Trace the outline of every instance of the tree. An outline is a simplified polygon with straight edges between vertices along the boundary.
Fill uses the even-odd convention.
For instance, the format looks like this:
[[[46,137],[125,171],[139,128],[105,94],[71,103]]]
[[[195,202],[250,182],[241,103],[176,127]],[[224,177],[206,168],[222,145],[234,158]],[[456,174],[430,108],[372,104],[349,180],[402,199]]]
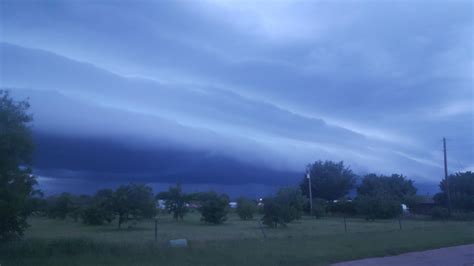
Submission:
[[[386,176],[382,175],[378,176],[375,174],[368,174],[363,178],[361,183],[357,190],[358,195],[372,196],[376,196],[381,194],[386,195],[403,202],[416,195],[417,189],[413,186],[413,181],[406,178],[405,176],[397,174],[393,174],[390,176]]]
[[[388,176],[372,174],[367,174],[362,180],[362,182],[357,189],[358,195],[356,199],[356,209],[358,213],[365,215],[367,219],[371,219],[380,218],[384,219],[396,217],[402,213],[401,204],[411,202],[416,195],[416,189],[413,185],[413,181],[408,179],[402,175],[394,174]]]
[[[324,216],[326,214],[328,206],[328,201],[324,199],[317,198],[313,198],[312,208],[312,214],[310,214],[316,218],[320,218]],[[305,207],[305,211],[308,213],[310,213],[311,212],[310,208],[309,199]]]
[[[68,216],[72,218],[76,223],[83,215],[84,210],[92,205],[93,199],[91,196],[87,195],[81,195],[77,196],[73,195],[72,200],[72,209],[68,214]]]
[[[263,213],[262,222],[269,227],[274,228],[278,226],[279,225],[284,227],[286,226],[286,222],[285,222],[283,217],[285,216],[283,213],[285,209],[281,206],[279,202],[273,197],[267,197],[269,198],[264,198],[263,203]]]
[[[112,197],[112,201],[110,205],[114,214],[118,217],[118,228],[120,229],[122,224],[130,220],[139,220],[143,218],[152,218],[156,213],[156,204],[153,195],[152,188],[148,186],[140,184],[130,184],[128,185],[123,185],[116,189]]]
[[[343,162],[336,163],[331,161],[316,161],[315,163],[309,166],[309,170],[311,179],[311,188],[313,197],[320,198],[331,201],[344,197],[354,188],[356,176],[349,168],[344,166]],[[309,197],[308,180],[305,175],[300,185],[303,195]]]
[[[201,206],[199,210],[201,213],[201,220],[207,223],[220,224],[227,220],[228,207],[229,201],[229,197],[225,194],[218,195],[218,194],[212,191],[211,192],[201,193],[196,194],[196,198],[197,198]]]
[[[58,196],[53,196],[48,199],[48,206],[49,204],[48,212],[48,216],[51,218],[60,219],[64,220],[69,215],[74,217],[74,215],[70,215],[78,209],[78,205],[75,202],[74,197],[72,194],[64,192]]]
[[[181,186],[182,185],[178,184],[174,187],[170,187],[168,191],[159,193],[156,197],[157,201],[159,199],[165,200],[165,206],[168,212],[173,214],[174,219],[178,220],[179,219],[183,220],[184,216],[188,211],[187,203],[189,202],[190,198],[189,196],[182,192]]]
[[[236,211],[241,220],[248,220],[253,219],[253,215],[257,212],[257,208],[256,203],[243,197],[241,197],[237,199],[237,206]]]
[[[465,172],[459,172],[449,176],[449,187],[451,199],[451,204],[453,209],[460,211],[474,211],[474,172],[469,171]],[[434,198],[435,202],[444,206],[447,206],[447,193],[446,180],[443,179],[439,185],[441,192],[436,194]]]
[[[307,201],[303,195],[300,189],[296,187],[297,188],[282,188],[277,192],[276,199],[280,206],[285,209],[282,213],[283,215],[283,220],[287,223],[301,218],[303,213],[304,207]]]
[[[82,209],[81,213],[82,219],[84,224],[89,225],[101,225],[106,222],[111,223],[114,217],[113,209],[112,206],[113,190],[109,189],[102,189],[97,192],[91,200],[89,204]]]
[[[367,220],[382,219],[388,219],[396,217],[402,213],[402,209],[400,201],[390,197],[382,194],[379,194],[375,196],[368,196],[362,195],[357,197],[355,203],[356,210],[358,214],[364,215]]]
[[[27,113],[30,104],[26,101],[17,102],[12,99],[7,91],[0,90],[0,241],[14,238],[22,236],[24,231],[28,225],[26,220],[32,211],[30,201],[39,191],[33,187],[37,184],[36,179],[31,173],[31,158],[33,150],[33,142],[29,125],[32,120],[32,116]]]
[[[270,227],[276,227],[279,225],[284,226],[288,223],[301,218],[306,201],[299,188],[282,188],[277,192],[276,196],[264,199],[263,214],[264,214],[262,220],[264,224]]]

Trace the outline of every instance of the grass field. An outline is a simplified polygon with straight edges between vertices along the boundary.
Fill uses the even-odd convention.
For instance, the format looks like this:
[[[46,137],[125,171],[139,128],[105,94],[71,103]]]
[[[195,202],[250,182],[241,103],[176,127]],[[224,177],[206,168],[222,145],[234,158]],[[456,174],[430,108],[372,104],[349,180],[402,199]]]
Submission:
[[[69,221],[61,221],[38,218],[31,219],[31,228],[27,231],[23,240],[0,245],[0,262],[1,266],[18,265],[325,265],[339,261],[378,256],[392,255],[410,251],[421,250],[463,244],[474,243],[474,222],[447,222],[423,220],[404,220],[400,231],[398,221],[394,220],[368,222],[361,219],[347,219],[348,233],[344,232],[343,218],[327,218],[319,219],[305,218],[284,228],[266,230],[267,239],[264,238],[256,220],[250,221],[241,221],[233,214],[225,224],[216,226],[203,224],[195,213],[187,216],[183,222],[175,222],[168,216],[160,216],[158,224],[158,241],[154,242],[154,221],[144,221],[129,229],[117,230],[115,224],[102,226],[87,226]],[[167,243],[169,239],[186,238],[190,244],[188,248],[168,248]]]

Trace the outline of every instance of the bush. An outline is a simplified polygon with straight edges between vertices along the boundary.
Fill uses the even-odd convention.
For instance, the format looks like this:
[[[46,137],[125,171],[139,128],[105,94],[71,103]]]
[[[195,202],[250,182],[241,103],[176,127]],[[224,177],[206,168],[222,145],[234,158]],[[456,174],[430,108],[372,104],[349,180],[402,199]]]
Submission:
[[[108,220],[106,214],[103,209],[96,206],[90,206],[88,207],[82,211],[82,219],[84,224],[89,225],[100,225],[104,224],[104,222]]]
[[[431,213],[431,218],[437,220],[444,220],[449,218],[449,212],[447,208],[438,206],[432,209],[430,215]]]
[[[358,214],[364,215],[367,220],[382,219],[387,219],[394,218],[402,214],[402,209],[401,204],[398,200],[392,199],[388,197],[378,196],[358,196],[355,203],[356,209]]]
[[[199,199],[201,206],[199,209],[202,215],[201,220],[207,223],[220,224],[227,220],[227,217],[229,200],[228,196],[224,194],[219,195],[214,192],[209,192],[207,193],[202,193],[199,195]]]
[[[347,216],[352,216],[356,214],[356,206],[354,202],[353,201],[343,200],[338,200],[340,201],[330,203],[327,208],[330,213],[339,214],[341,214]]]
[[[253,219],[254,212],[255,214],[257,210],[257,208],[256,203],[245,198],[242,197],[237,200],[237,206],[236,211],[241,220],[248,220]]]
[[[288,223],[301,218],[306,201],[299,188],[285,188],[279,190],[276,196],[272,198],[268,198],[264,200],[264,205],[263,209],[264,215],[262,219],[264,224],[270,227],[276,227],[279,225],[285,226],[287,222]]]
[[[318,198],[314,198],[316,199],[313,199],[313,207],[312,214],[310,214],[310,208],[309,199],[307,202],[305,205],[306,205],[306,212],[311,215],[317,218],[320,218],[326,215],[328,205],[326,200]]]
[[[285,216],[283,213],[285,210],[277,201],[275,198],[265,198],[263,202],[263,212],[264,214],[262,218],[262,222],[269,227],[274,228],[278,226],[278,225],[282,226],[286,226],[286,223],[283,218]]]

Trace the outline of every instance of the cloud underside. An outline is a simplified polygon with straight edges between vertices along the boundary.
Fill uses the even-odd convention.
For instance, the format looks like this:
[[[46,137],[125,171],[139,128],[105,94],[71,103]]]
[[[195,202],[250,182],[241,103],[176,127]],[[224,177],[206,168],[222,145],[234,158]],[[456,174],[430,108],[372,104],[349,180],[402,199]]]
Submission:
[[[159,3],[102,3],[77,6],[73,3],[51,2],[45,4],[2,2],[2,26],[5,37],[1,46],[1,87],[10,89],[16,98],[29,97],[35,118],[34,130],[38,145],[36,170],[42,175],[63,178],[88,178],[92,180],[144,180],[148,181],[235,184],[256,183],[269,184],[298,179],[306,164],[317,159],[343,160],[357,172],[402,173],[421,180],[438,180],[442,173],[441,137],[448,137],[451,171],[464,169],[474,160],[472,68],[472,14],[465,10],[473,4],[466,2],[447,4],[435,3],[427,7],[424,2],[404,3],[357,3],[269,2],[262,6],[248,2],[222,2],[206,1],[199,4]]]

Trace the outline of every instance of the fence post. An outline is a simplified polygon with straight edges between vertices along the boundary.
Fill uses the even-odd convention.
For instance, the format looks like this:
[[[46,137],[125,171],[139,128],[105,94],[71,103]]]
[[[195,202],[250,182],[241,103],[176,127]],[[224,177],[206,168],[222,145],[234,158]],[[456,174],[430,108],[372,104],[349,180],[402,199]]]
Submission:
[[[347,232],[347,226],[346,221],[346,217],[344,214],[343,218],[344,224],[344,228],[346,234]]]
[[[154,231],[155,235],[154,233],[155,238],[155,242],[157,242],[157,218],[155,218],[155,225],[154,229],[155,229]]]
[[[402,230],[402,226],[401,217],[398,218],[399,225],[399,229]]]
[[[266,238],[266,234],[264,229],[262,225],[260,220],[257,222],[259,223],[259,227],[264,237],[265,240]]]

